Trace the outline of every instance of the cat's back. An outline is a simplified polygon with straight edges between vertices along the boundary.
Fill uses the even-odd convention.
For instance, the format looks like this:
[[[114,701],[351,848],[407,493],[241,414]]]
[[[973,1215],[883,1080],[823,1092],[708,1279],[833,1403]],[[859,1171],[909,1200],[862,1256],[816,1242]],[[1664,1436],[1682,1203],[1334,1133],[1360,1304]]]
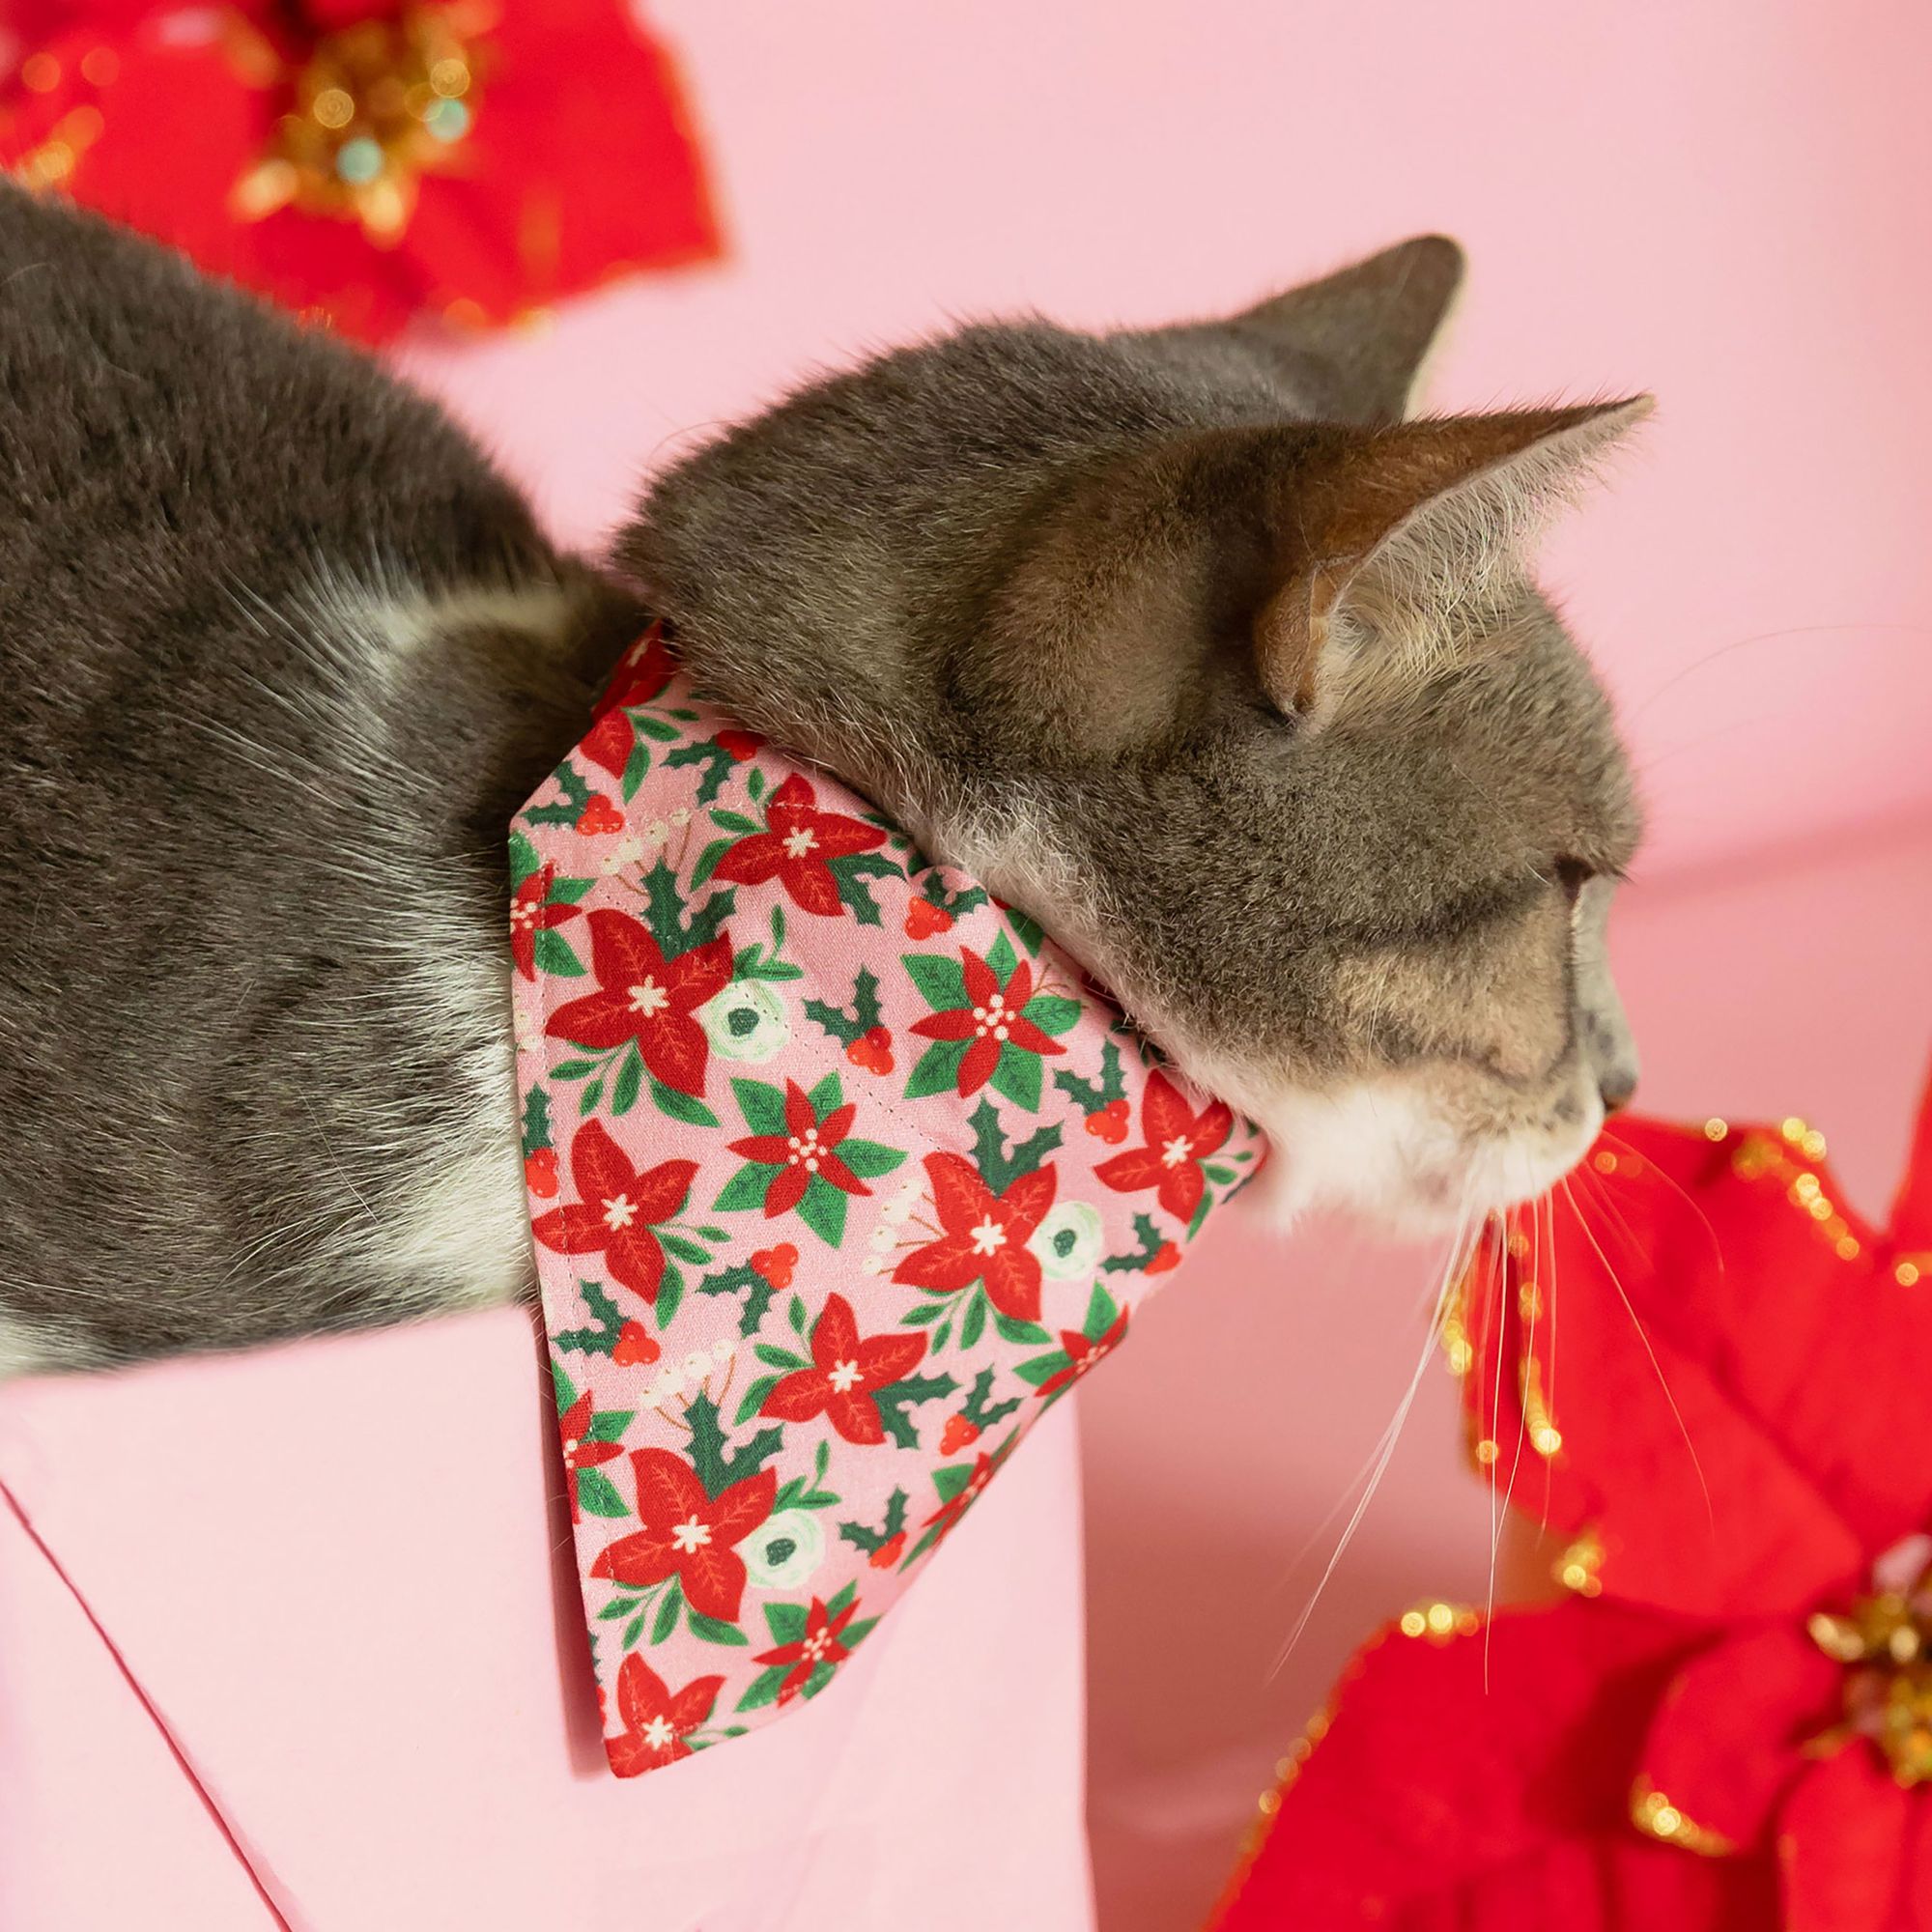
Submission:
[[[0,1182],[0,1370],[368,1320],[394,1288],[410,1224],[371,1149],[413,1145],[444,1160],[476,1104],[462,1070],[500,1031],[501,825],[569,740],[585,687],[561,639],[579,637],[587,575],[554,554],[521,497],[441,411],[360,355],[128,233],[0,184],[0,826],[15,913],[0,924],[0,1108],[13,1152]]]

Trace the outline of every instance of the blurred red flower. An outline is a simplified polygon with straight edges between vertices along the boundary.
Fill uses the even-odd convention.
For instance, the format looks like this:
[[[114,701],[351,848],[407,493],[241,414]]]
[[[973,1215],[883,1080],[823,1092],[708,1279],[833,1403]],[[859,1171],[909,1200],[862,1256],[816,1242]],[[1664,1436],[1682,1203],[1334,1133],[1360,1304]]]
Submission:
[[[0,85],[0,161],[35,188],[60,192],[181,248],[200,264],[363,339],[384,339],[425,311],[467,326],[506,322],[626,271],[712,257],[720,245],[700,166],[670,61],[617,0],[452,0],[414,6],[388,0],[244,0],[241,6],[189,8],[155,0],[25,0],[9,17],[20,56]]]

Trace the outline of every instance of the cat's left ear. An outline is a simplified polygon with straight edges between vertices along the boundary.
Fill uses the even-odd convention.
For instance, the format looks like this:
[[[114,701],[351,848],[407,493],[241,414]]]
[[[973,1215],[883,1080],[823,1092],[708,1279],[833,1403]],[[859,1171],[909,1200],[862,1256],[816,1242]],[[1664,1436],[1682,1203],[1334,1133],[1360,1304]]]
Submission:
[[[1176,333],[1213,333],[1235,338],[1276,370],[1297,402],[1319,420],[1376,426],[1401,421],[1408,410],[1430,352],[1440,336],[1463,283],[1465,262],[1461,246],[1444,236],[1429,235],[1409,240],[1321,279],[1287,291],[1233,317]]]

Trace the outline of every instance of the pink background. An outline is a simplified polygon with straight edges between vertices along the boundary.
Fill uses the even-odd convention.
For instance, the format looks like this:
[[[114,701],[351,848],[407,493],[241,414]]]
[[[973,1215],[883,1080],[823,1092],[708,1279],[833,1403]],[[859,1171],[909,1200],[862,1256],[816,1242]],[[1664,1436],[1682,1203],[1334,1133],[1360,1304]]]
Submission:
[[[1806,1113],[1825,1124],[1861,1206],[1882,1202],[1932,1031],[1932,554],[1924,541],[1922,474],[1932,440],[1932,277],[1921,243],[1932,132],[1921,102],[1932,19],[1904,1],[1686,0],[1686,4],[1278,5],[1247,0],[991,0],[966,10],[881,0],[659,0],[652,16],[681,49],[715,156],[732,260],[578,303],[544,328],[473,346],[418,343],[404,359],[489,438],[569,538],[595,542],[655,462],[815,368],[969,315],[1033,305],[1073,323],[1152,320],[1216,310],[1413,232],[1442,227],[1468,244],[1474,278],[1433,400],[1456,409],[1654,387],[1662,405],[1641,449],[1558,540],[1548,572],[1621,698],[1654,810],[1654,838],[1618,923],[1623,974],[1649,1060],[1648,1105],[1696,1114]],[[1430,1260],[1319,1230],[1287,1246],[1225,1227],[1085,1398],[1092,1833],[1106,1932],[1167,1932],[1198,1922],[1270,1772],[1353,1640],[1421,1594],[1484,1595],[1490,1571],[1489,1499],[1461,1465],[1450,1379],[1433,1370],[1378,1499],[1286,1666],[1273,1666],[1334,1535],[1328,1526],[1414,1364]],[[978,1612],[1040,1584],[1031,1534],[1073,1499],[1065,1460],[1036,1441],[1008,1509],[961,1531],[956,1597],[937,1572],[902,1611],[959,1658],[958,1687],[1017,1637]],[[148,1540],[115,1496],[123,1463],[98,1471],[102,1540],[133,1522],[135,1574],[184,1581],[142,1606],[191,1676],[200,1581],[245,1608],[260,1576]],[[291,1817],[290,1858],[320,1848],[316,1883],[357,1883],[353,1761],[295,1754],[277,1776],[316,1805]],[[491,1553],[484,1588],[527,1594],[537,1470],[498,1472],[520,1514],[481,1506],[475,1481],[456,1517]],[[527,1362],[498,1317],[462,1331],[484,1399],[540,1428]],[[377,1496],[408,1448],[414,1357],[392,1342],[368,1367],[403,1420],[373,1420],[362,1478]],[[16,1390],[8,1412],[91,1467],[89,1401]],[[415,1701],[408,1652],[333,1633],[330,1668],[360,1648],[392,1679],[404,1746],[450,1704]],[[68,1732],[45,1830],[71,1829],[99,1787],[89,1733]],[[477,1640],[476,1679],[538,1700],[528,1738],[553,1734],[554,1683]],[[330,1564],[404,1565],[380,1512],[337,1521]],[[360,1795],[375,1826],[406,1830],[407,1759]],[[1064,1903],[1008,1916],[1053,1932],[1079,1922],[1079,1882],[1042,1849]],[[327,1382],[339,1353],[323,1350],[247,1394],[270,1417],[287,1375]],[[174,1430],[174,1411],[115,1391],[114,1428]],[[893,1762],[891,1685],[867,1705],[872,1765]],[[296,1439],[251,1469],[300,1481],[320,1453]],[[224,1753],[281,1752],[292,1731],[243,1722]],[[1033,1659],[1065,1723],[1070,1646]],[[65,1614],[0,1592],[0,1631]],[[1063,1847],[1073,1833],[1049,1793],[1020,1794]],[[211,1416],[210,1459],[251,1414]],[[90,1864],[104,1898],[138,1866]],[[597,1791],[599,1828],[621,1832],[613,1786]],[[970,1697],[923,1719],[971,1728]],[[209,1924],[233,1875],[211,1864]],[[75,1536],[96,1505],[69,1486]],[[328,1679],[289,1690],[327,1705]],[[73,1633],[73,1670],[99,1663]]]
[[[1653,387],[1662,406],[1641,448],[1553,546],[1548,573],[1619,696],[1653,810],[1653,839],[1619,920],[1623,971],[1647,1053],[1653,1108],[1817,1115],[1869,1208],[1889,1185],[1932,1024],[1932,566],[1921,480],[1932,440],[1932,276],[1920,240],[1932,140],[1921,99],[1932,19],[1905,2],[1684,4],[1261,5],[1249,0],[986,0],[971,10],[904,7],[898,0],[661,0],[652,14],[686,55],[735,248],[730,264],[582,302],[541,336],[411,358],[491,439],[570,536],[606,530],[650,466],[813,369],[969,315],[1031,306],[1078,324],[1154,320],[1220,309],[1418,230],[1444,228],[1469,247],[1472,283],[1432,397],[1447,409]],[[1457,1452],[1450,1379],[1433,1373],[1379,1498],[1287,1667],[1270,1670],[1328,1546],[1295,1566],[1380,1433],[1414,1361],[1429,1257],[1381,1254],[1338,1232],[1285,1247],[1227,1227],[1084,1402],[1090,1574],[1091,1814],[1103,1925],[1152,1932],[1195,1922],[1269,1772],[1353,1640],[1421,1593],[1487,1588],[1490,1508]]]

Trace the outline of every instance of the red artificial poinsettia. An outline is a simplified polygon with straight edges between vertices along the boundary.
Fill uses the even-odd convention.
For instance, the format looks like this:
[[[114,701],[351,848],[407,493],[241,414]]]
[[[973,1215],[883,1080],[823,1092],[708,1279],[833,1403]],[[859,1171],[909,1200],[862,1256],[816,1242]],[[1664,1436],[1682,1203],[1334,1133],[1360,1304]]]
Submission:
[[[1013,1179],[1002,1194],[995,1194],[968,1160],[950,1151],[926,1155],[925,1164],[943,1232],[939,1238],[915,1248],[894,1270],[894,1281],[941,1293],[959,1293],[983,1280],[988,1298],[1000,1312],[1019,1321],[1038,1319],[1042,1268],[1027,1244],[1055,1199],[1058,1173],[1048,1165]]]
[[[510,917],[512,957],[518,974],[526,980],[534,980],[537,933],[555,927],[581,915],[581,907],[573,902],[545,903],[557,872],[554,865],[547,865],[517,887],[512,897]]]
[[[1414,1613],[1350,1667],[1319,1747],[1284,1793],[1275,1826],[1218,1921],[1225,1930],[1370,1924],[1395,1932],[1503,1932],[1562,1910],[1610,1932],[1927,1932],[1932,1926],[1932,1094],[1928,1094],[1910,1171],[1888,1227],[1870,1227],[1843,1203],[1818,1135],[1794,1119],[1776,1130],[1625,1125],[1591,1157],[1540,1249],[1520,1236],[1471,1274],[1471,1305],[1458,1317],[1478,1461],[1503,1474],[1523,1461],[1515,1498],[1569,1542],[1554,1568],[1571,1600],[1480,1619]]]
[[[570,1143],[571,1179],[580,1198],[537,1217],[532,1224],[534,1237],[546,1247],[574,1256],[602,1254],[611,1278],[654,1303],[666,1268],[665,1255],[654,1229],[682,1209],[697,1166],[688,1159],[669,1160],[645,1170],[636,1170],[601,1121],[586,1121]]]
[[[784,1092],[784,1134],[753,1135],[728,1144],[730,1151],[754,1163],[776,1169],[764,1195],[763,1213],[773,1219],[796,1208],[814,1176],[851,1196],[868,1195],[871,1190],[837,1151],[848,1137],[857,1114],[856,1103],[847,1102],[832,1109],[822,1121],[807,1093],[788,1077]]]
[[[17,57],[0,85],[0,161],[36,189],[61,192],[180,247],[202,265],[355,335],[380,340],[423,312],[469,326],[505,322],[627,271],[715,255],[718,236],[671,64],[620,0],[243,0],[221,7],[185,7],[168,0],[22,0],[8,19]]]
[[[607,1753],[615,1776],[627,1777],[694,1754],[685,1739],[708,1719],[724,1680],[721,1674],[697,1678],[673,1693],[639,1654],[633,1651],[619,1667],[616,1683],[617,1711],[625,1728],[622,1736],[606,1739]]]
[[[1024,1012],[1034,996],[1033,970],[1029,962],[1017,961],[1004,985],[990,962],[967,948],[959,952],[966,1003],[915,1022],[910,1031],[930,1039],[971,1041],[957,1066],[956,1087],[961,1097],[973,1095],[993,1077],[1007,1043],[1035,1055],[1061,1054],[1065,1049]]]
[[[810,1601],[805,1630],[799,1638],[757,1655],[754,1661],[762,1664],[788,1666],[776,1691],[777,1702],[784,1703],[799,1692],[819,1666],[840,1662],[851,1653],[841,1640],[859,1606],[856,1597],[834,1615],[823,1601],[814,1596]]]
[[[842,906],[837,878],[829,862],[874,850],[885,841],[885,831],[857,818],[817,809],[815,789],[801,774],[793,773],[773,792],[767,811],[767,830],[740,838],[719,860],[712,876],[723,882],[758,886],[775,879],[799,909],[823,917],[838,917]]]
[[[1208,1189],[1203,1163],[1225,1145],[1233,1126],[1233,1114],[1225,1102],[1211,1101],[1197,1115],[1171,1081],[1158,1071],[1151,1072],[1142,1102],[1142,1129],[1146,1145],[1112,1157],[1095,1171],[1106,1185],[1124,1193],[1155,1188],[1161,1208],[1183,1223],[1191,1221]]]
[[[547,1033],[591,1048],[611,1049],[635,1039],[646,1069],[667,1087],[694,1095],[702,1094],[709,1048],[703,1029],[692,1013],[730,983],[734,952],[725,933],[668,961],[656,939],[639,921],[609,907],[588,913],[593,973],[599,983],[595,992],[560,1005],[548,1019]]]
[[[675,1575],[693,1611],[728,1623],[736,1620],[749,1574],[736,1546],[771,1517],[777,1489],[776,1474],[770,1467],[727,1486],[713,1499],[690,1464],[668,1450],[652,1447],[632,1452],[639,1530],[611,1543],[594,1560],[590,1574],[633,1587],[648,1587]]]
[[[781,1421],[804,1422],[823,1413],[840,1436],[854,1444],[872,1445],[885,1441],[885,1432],[875,1399],[877,1392],[909,1375],[925,1353],[928,1338],[923,1333],[895,1333],[861,1339],[852,1304],[836,1291],[829,1294],[811,1334],[812,1367],[784,1375],[767,1394],[759,1413]]]

